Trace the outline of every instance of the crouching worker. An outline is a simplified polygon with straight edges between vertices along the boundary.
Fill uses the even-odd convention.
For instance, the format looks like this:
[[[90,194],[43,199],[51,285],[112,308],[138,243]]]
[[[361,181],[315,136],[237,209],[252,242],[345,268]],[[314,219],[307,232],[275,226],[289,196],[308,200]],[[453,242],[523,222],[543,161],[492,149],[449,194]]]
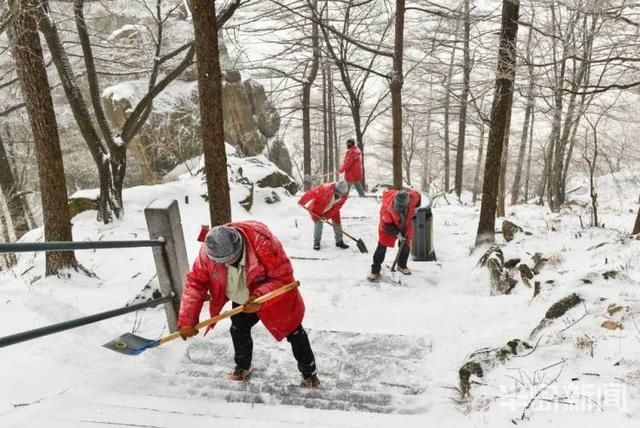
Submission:
[[[410,245],[413,234],[412,218],[416,209],[420,204],[421,197],[419,193],[414,191],[401,191],[390,189],[383,193],[382,204],[380,211],[380,217],[378,230],[379,234],[378,244],[373,256],[373,263],[371,267],[371,272],[367,278],[371,281],[378,281],[380,277],[381,266],[384,261],[387,248],[392,248],[398,239],[399,250],[397,265],[397,270],[406,275],[412,274],[407,265],[410,249]]]
[[[244,303],[244,311],[231,317],[230,331],[234,349],[235,367],[228,378],[235,381],[244,381],[251,375],[253,343],[250,329],[260,320],[277,341],[286,338],[291,345],[293,353],[302,376],[302,387],[320,388],[321,384],[316,374],[315,358],[306,332],[301,323],[304,315],[305,307],[301,294],[295,289],[262,304],[251,303],[258,297],[294,281],[292,266],[280,242],[263,223],[252,221],[243,221],[215,227],[209,231],[191,270],[187,276],[180,307],[178,324],[183,340],[198,333],[194,326],[198,323],[199,315],[208,292],[210,296],[209,308],[211,317],[218,315],[226,302],[230,299],[234,308]]]
[[[334,231],[335,241],[335,246],[344,249],[350,248],[343,240],[343,233],[341,223],[340,210],[348,198],[349,186],[344,180],[334,183],[321,184],[311,189],[302,195],[298,202],[302,206],[308,210],[314,223],[314,241],[313,248],[319,251],[323,227],[323,220],[330,220]]]

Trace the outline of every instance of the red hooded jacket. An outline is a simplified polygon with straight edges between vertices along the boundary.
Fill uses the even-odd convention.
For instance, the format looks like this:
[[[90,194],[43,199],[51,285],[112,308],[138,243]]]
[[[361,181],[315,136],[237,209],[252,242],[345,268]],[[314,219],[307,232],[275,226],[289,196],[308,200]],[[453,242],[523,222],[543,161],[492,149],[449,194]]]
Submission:
[[[278,239],[274,237],[266,225],[256,221],[244,221],[226,224],[237,229],[244,238],[246,255],[245,276],[250,295],[258,297],[295,280],[291,263]],[[209,304],[210,317],[218,315],[226,302],[227,266],[215,262],[207,256],[206,245],[203,244],[190,272],[188,273],[181,301],[178,322],[179,326],[196,325],[199,321],[199,316],[208,291],[211,298]],[[304,302],[297,288],[265,303],[256,314],[275,339],[279,341],[286,337],[301,324],[305,309]]]
[[[362,155],[360,150],[355,144],[350,148],[348,149],[345,155],[342,165],[338,171],[340,173],[344,173],[344,180],[350,183],[356,182],[360,182],[363,177],[362,160]]]
[[[408,192],[410,199],[405,224],[401,224],[401,219],[394,207],[393,201],[399,190],[390,189],[383,192],[382,205],[380,210],[379,235],[379,243],[386,247],[394,247],[397,236],[389,233],[385,231],[384,224],[394,224],[399,230],[407,238],[407,242],[410,242],[413,236],[413,229],[412,218],[417,207],[420,203],[421,197],[418,192],[410,190]]]
[[[302,195],[298,202],[300,205],[305,206],[310,201],[311,201],[308,207],[313,221],[316,222],[321,217],[332,221],[337,224],[341,223],[340,210],[349,196],[345,195],[335,202],[335,203],[330,210],[323,214],[323,212],[329,204],[335,193],[335,183],[328,183],[326,184],[321,184],[311,189]]]

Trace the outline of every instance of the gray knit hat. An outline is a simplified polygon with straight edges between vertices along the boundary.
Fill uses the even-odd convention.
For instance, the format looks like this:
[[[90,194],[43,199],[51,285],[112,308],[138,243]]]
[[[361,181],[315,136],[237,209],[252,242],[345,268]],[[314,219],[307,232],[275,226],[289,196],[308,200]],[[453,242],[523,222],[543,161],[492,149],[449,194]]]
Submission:
[[[408,208],[410,201],[410,199],[408,193],[404,191],[400,191],[395,195],[394,200],[394,207],[398,212],[402,211],[404,212]]]
[[[341,194],[345,194],[348,193],[349,188],[347,182],[343,180],[341,180],[337,182],[335,186],[335,191],[341,193]]]
[[[234,260],[236,258],[242,253],[244,245],[242,236],[238,230],[232,227],[226,226],[216,226],[209,231],[206,237],[205,241],[208,257],[218,263],[227,263]]]

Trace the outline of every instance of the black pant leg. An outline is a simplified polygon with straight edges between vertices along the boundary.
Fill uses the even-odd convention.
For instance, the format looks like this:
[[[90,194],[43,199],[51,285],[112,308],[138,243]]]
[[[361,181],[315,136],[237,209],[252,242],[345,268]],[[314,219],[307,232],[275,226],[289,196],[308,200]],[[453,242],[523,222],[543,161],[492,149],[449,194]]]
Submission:
[[[237,366],[243,369],[247,369],[251,366],[253,345],[251,334],[251,329],[259,320],[258,316],[254,313],[246,313],[242,312],[231,317],[231,324],[230,331],[232,338],[234,349],[234,360]],[[240,306],[234,302],[232,305],[233,308]]]
[[[401,268],[405,268],[407,267],[407,263],[410,252],[410,242],[406,241],[400,250],[400,253],[398,258],[398,262],[397,266]]]
[[[386,253],[386,247],[382,245],[379,241],[373,256],[373,263],[371,266],[371,272],[375,274],[380,274],[381,266],[384,261]]]
[[[316,370],[315,358],[309,342],[308,336],[302,325],[299,325],[292,333],[287,336],[287,340],[291,345],[293,353],[298,365],[298,368],[305,378],[313,374],[315,374]]]

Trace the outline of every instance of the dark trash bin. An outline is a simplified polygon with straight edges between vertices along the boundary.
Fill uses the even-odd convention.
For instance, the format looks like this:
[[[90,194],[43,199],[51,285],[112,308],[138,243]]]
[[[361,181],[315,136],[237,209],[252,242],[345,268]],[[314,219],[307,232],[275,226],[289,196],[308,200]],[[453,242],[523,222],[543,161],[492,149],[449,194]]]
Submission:
[[[433,241],[433,218],[432,211],[430,206],[417,208],[413,221],[414,236],[411,245],[411,249],[412,259],[415,261],[436,261],[436,256]]]

